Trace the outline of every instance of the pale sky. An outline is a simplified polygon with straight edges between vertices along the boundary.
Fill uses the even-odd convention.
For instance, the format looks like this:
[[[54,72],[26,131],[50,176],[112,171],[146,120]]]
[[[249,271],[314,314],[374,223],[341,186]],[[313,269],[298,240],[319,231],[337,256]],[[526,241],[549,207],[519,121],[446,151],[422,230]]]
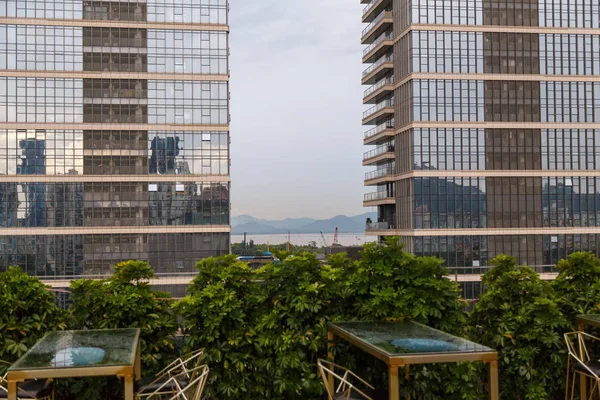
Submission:
[[[364,6],[357,0],[230,0],[231,94],[231,115],[232,200],[233,215],[246,214],[261,218],[311,217],[326,218],[341,214],[355,215],[370,211],[362,207],[363,193],[376,189],[363,187],[364,173],[369,170],[361,165],[362,155],[367,149],[361,144],[365,129],[361,125],[363,88],[360,82],[362,71],[367,67],[361,63],[362,49],[360,38],[362,28],[361,17]]]

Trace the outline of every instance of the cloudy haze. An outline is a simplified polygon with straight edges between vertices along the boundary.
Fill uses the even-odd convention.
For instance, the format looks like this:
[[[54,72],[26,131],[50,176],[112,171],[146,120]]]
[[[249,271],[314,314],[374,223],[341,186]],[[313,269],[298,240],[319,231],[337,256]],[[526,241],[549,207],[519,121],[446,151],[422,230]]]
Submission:
[[[231,50],[231,71],[232,205],[234,215],[247,214],[263,218],[308,217],[325,218],[340,214],[356,215],[370,210],[362,208],[364,173],[368,171],[361,166],[363,129],[361,122],[363,88],[360,83],[361,72],[366,67],[361,64],[362,48],[360,44],[362,5],[356,0],[230,0]]]

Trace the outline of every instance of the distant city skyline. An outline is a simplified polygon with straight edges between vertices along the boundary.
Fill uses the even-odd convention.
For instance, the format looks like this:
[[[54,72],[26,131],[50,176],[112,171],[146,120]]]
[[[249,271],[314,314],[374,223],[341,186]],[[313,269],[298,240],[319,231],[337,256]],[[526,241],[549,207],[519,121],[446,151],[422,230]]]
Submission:
[[[272,219],[305,217],[328,218],[341,214],[358,215],[368,211],[362,207],[364,174],[367,170],[356,162],[364,151],[361,140],[363,133],[360,116],[365,108],[361,105],[363,88],[360,81],[362,70],[360,36],[362,29],[360,17],[363,6],[358,1],[336,0],[307,0],[300,2],[286,2],[279,0],[231,0],[230,15],[232,145],[232,215],[248,214],[260,218]]]

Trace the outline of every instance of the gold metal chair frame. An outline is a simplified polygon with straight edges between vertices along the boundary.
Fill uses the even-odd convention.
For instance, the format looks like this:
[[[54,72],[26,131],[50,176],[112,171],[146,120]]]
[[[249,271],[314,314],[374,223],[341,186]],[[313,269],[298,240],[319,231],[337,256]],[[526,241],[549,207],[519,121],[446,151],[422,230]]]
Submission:
[[[165,396],[172,396],[167,399],[170,400],[201,400],[208,376],[209,372],[209,367],[206,365],[202,365],[177,375],[171,377],[153,393],[146,395],[139,395],[140,398],[149,399],[157,398],[161,399]],[[180,384],[178,379],[182,376],[192,376],[190,383],[183,387]],[[169,388],[175,386],[175,390],[165,390],[165,388]]]
[[[354,391],[364,397],[365,400],[374,400],[369,396],[350,382],[349,379],[352,378],[356,379],[370,389],[375,389],[373,386],[348,369],[328,361],[322,359],[318,359],[317,363],[320,374],[327,391],[328,396],[328,400],[349,400]],[[338,387],[334,387],[334,381],[339,381]],[[341,371],[342,375],[337,374],[334,369]]]
[[[574,400],[574,395],[577,375],[583,378],[580,382],[580,386],[584,385],[589,377],[594,383],[591,388],[589,397],[581,400],[592,400],[596,392],[600,397],[600,377],[589,368],[587,364],[591,359],[585,343],[585,339],[600,342],[600,338],[598,338],[582,331],[565,333],[564,338],[567,345],[568,352],[567,375],[565,394],[565,400]],[[579,371],[574,368],[576,364],[580,364],[584,371]],[[580,387],[580,393],[585,393],[587,391]],[[571,384],[570,397],[569,396],[569,384]]]
[[[163,382],[156,391],[147,393],[138,393],[137,396],[138,399],[148,398],[153,395],[163,394],[168,395],[173,394],[172,390],[168,389],[167,383],[172,384],[176,383],[176,387],[179,387],[179,381],[176,379],[187,378],[190,382],[194,381],[201,365],[202,357],[204,353],[204,349],[200,349],[183,355],[173,361],[166,367],[164,369],[157,373],[155,380],[147,385],[157,385],[161,382]]]

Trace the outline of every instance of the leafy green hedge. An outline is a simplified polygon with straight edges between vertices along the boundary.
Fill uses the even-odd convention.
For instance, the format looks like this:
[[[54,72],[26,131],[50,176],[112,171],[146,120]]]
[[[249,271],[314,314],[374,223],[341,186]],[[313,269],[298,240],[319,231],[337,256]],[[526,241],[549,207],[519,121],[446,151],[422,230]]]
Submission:
[[[147,281],[153,274],[147,263],[132,261],[116,265],[114,276],[104,281],[77,281],[72,283],[72,305],[68,314],[54,306],[54,297],[39,280],[13,268],[0,274],[0,309],[12,311],[0,314],[0,357],[12,362],[49,330],[64,329],[138,327],[142,329],[143,370],[148,374],[178,355],[171,339],[177,328],[176,315],[182,316],[189,349],[205,348],[211,371],[207,393],[208,399],[321,399],[323,390],[316,368],[316,359],[326,356],[325,322],[339,320],[415,320],[457,335],[465,336],[499,350],[502,399],[550,399],[560,393],[564,380],[565,358],[561,335],[571,329],[576,314],[582,312],[600,312],[600,261],[590,253],[575,253],[559,264],[560,276],[552,283],[543,282],[535,272],[526,267],[518,267],[512,258],[503,255],[493,260],[497,266],[483,278],[488,290],[468,316],[457,285],[446,277],[447,272],[439,259],[408,254],[392,239],[383,244],[366,244],[361,261],[353,262],[340,255],[332,256],[324,266],[311,254],[299,254],[256,271],[231,256],[203,260],[197,264],[198,274],[189,287],[187,297],[174,304],[164,300],[165,294],[153,293]],[[487,374],[480,364],[412,366],[410,382],[401,377],[402,395],[425,400],[472,400],[486,398],[485,385]],[[334,349],[339,362],[354,369],[377,386],[387,387],[386,366],[343,342],[335,342]],[[60,381],[58,399],[110,399],[117,395],[106,380],[74,381]]]

